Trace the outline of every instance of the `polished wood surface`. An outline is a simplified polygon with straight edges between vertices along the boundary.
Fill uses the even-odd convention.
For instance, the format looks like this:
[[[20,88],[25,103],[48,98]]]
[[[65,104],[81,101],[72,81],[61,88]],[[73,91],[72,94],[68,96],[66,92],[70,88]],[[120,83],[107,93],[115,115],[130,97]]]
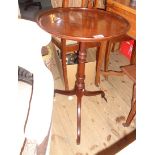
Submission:
[[[49,33],[59,37],[63,39],[68,39],[78,41],[80,42],[80,49],[78,55],[78,64],[77,73],[76,77],[77,79],[75,83],[75,88],[71,91],[55,90],[55,93],[58,93],[66,95],[74,95],[74,93],[77,97],[77,144],[80,144],[81,126],[81,103],[83,95],[88,96],[99,95],[100,93],[102,97],[106,100],[105,95],[103,91],[94,91],[90,92],[85,89],[85,84],[84,80],[85,78],[85,74],[86,50],[86,42],[99,42],[99,41],[103,43],[103,41],[123,35],[128,31],[129,27],[129,23],[123,18],[117,15],[101,10],[96,9],[76,8],[57,8],[49,10],[43,12],[38,15],[37,20],[39,26]],[[98,56],[100,56],[100,51]]]
[[[123,18],[122,17],[115,14],[101,10],[96,9],[78,8],[55,8],[50,10],[42,12],[39,16],[37,20],[38,24],[46,31],[52,34],[61,38],[78,41],[87,42],[96,42],[117,37],[118,37],[125,34],[128,30],[129,29],[129,25],[128,21]]]
[[[116,14],[120,15],[128,20],[131,26],[127,34],[134,39],[136,39],[136,8],[131,6],[130,0],[107,0],[107,5],[106,10],[112,12],[116,13]]]

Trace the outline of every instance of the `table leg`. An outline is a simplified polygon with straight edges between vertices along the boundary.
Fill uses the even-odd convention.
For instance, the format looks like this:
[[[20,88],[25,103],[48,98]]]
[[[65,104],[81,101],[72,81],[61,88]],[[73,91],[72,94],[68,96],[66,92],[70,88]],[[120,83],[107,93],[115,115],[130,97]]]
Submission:
[[[55,89],[54,92],[54,94],[57,93],[64,95],[68,95],[69,96],[77,94],[76,93],[75,89],[71,90],[61,90]]]
[[[101,95],[101,97],[102,97],[107,101],[105,97],[105,93],[104,92],[100,90],[101,91],[89,91],[85,90],[85,82],[84,84],[85,76],[85,70],[86,54],[87,54],[86,51],[86,47],[85,42],[81,42],[80,44],[80,48],[78,56],[78,65],[76,77],[75,87],[74,89],[69,91],[63,90],[57,90],[56,88],[55,93],[57,93],[65,95],[76,95],[77,97],[77,144],[80,144],[81,130],[81,103],[83,95],[88,96]]]
[[[83,95],[88,96],[100,95],[101,93],[101,97],[102,97],[107,101],[105,97],[105,93],[102,91],[89,91],[85,90],[85,82],[84,84],[85,76],[85,70],[86,54],[87,54],[86,51],[85,43],[83,42],[81,42],[80,45],[80,49],[78,57],[78,63],[77,78],[75,87],[77,99],[77,144],[80,144],[81,127],[81,103],[82,97]]]
[[[78,96],[80,97],[77,97],[77,140],[76,141],[78,145],[80,144],[81,130],[81,102],[82,96]]]
[[[80,48],[78,56],[78,65],[76,79],[77,79],[75,85],[77,100],[77,144],[80,144],[81,128],[81,104],[82,96],[84,95],[85,85],[84,81],[85,77],[85,67],[86,57],[85,44],[84,42],[82,43],[81,41],[80,46]]]
[[[107,99],[105,98],[105,94],[102,90],[98,91],[89,91],[85,90],[84,93],[85,96],[91,96],[100,95],[101,93],[101,97],[104,98],[107,103]]]

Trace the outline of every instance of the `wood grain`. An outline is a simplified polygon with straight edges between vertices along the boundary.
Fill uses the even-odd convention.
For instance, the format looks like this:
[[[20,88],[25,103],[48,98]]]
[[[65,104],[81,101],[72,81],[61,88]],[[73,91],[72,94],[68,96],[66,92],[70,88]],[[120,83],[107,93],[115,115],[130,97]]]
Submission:
[[[110,146],[113,146],[110,151],[115,153],[124,147],[131,142],[129,138],[123,138],[128,135],[134,131],[136,127],[135,118],[129,127],[123,127],[122,123],[124,123],[127,117],[130,110],[132,93],[132,88],[133,82],[129,78],[125,76],[119,77],[109,77],[107,82],[102,75],[101,78],[101,83],[98,89],[93,83],[85,86],[87,89],[92,90],[101,89],[105,91],[108,102],[106,103],[104,99],[100,98],[100,96],[87,97],[83,97],[82,103],[82,107],[81,111],[82,115],[81,141],[81,145],[76,145],[76,96],[71,96],[74,98],[70,101],[67,96],[56,94],[54,103],[53,112],[53,117],[51,143],[51,148],[50,155],[94,155],[102,152],[103,151],[108,152]],[[129,64],[129,60],[118,52],[111,53],[110,62],[109,68],[117,70],[120,70],[119,66],[125,65]],[[56,88],[60,89],[64,87],[63,83],[60,79],[56,79],[55,82]],[[116,142],[123,139],[125,139],[122,144]],[[135,139],[135,136],[132,138]]]
[[[131,7],[130,5],[130,1],[128,0],[107,0],[107,5],[106,10],[117,14],[120,15],[125,18],[129,21],[131,27],[130,28],[127,34],[134,39],[136,39],[136,9],[135,7]]]

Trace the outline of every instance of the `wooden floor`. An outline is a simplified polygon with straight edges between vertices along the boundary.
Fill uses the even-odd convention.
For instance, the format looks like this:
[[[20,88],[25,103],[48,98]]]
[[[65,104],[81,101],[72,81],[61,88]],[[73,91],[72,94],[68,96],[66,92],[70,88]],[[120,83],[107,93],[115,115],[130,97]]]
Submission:
[[[52,155],[92,155],[103,154],[107,155],[111,153],[105,153],[106,148],[110,148],[112,146],[125,136],[135,131],[136,125],[135,118],[129,127],[123,127],[122,124],[125,120],[129,112],[130,108],[130,103],[132,92],[132,87],[133,83],[129,78],[125,76],[119,77],[117,76],[109,77],[107,82],[101,75],[101,82],[99,87],[96,87],[93,82],[90,85],[86,84],[86,90],[97,90],[101,89],[105,91],[106,97],[108,102],[106,103],[104,99],[99,96],[85,97],[85,95],[82,99],[82,117],[81,140],[81,144],[76,146],[76,96],[72,96],[72,98],[58,94],[56,94],[53,107],[52,126],[51,146],[50,153]],[[129,64],[129,61],[122,55],[117,51],[116,52],[112,52],[110,62],[109,68],[112,68],[119,71],[119,66]],[[63,89],[64,87],[57,69],[54,69],[53,73],[55,80],[55,88]]]

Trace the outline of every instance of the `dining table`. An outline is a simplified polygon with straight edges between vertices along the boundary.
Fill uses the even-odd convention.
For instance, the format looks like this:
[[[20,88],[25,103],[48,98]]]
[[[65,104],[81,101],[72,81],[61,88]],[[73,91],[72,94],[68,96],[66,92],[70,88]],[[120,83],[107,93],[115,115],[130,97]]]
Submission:
[[[81,105],[83,96],[89,96],[100,95],[107,101],[104,91],[100,90],[94,91],[89,91],[85,89],[85,77],[88,75],[85,75],[85,66],[87,53],[86,50],[86,44],[90,42],[100,42],[100,49],[97,55],[97,63],[101,63],[105,58],[99,59],[99,58],[104,56],[105,51],[102,50],[105,42],[113,38],[116,38],[126,34],[130,27],[129,22],[124,18],[111,12],[107,12],[101,9],[97,9],[93,8],[94,9],[75,7],[62,8],[53,8],[40,12],[37,16],[36,21],[41,28],[52,35],[64,39],[73,40],[79,42],[78,61],[77,72],[76,76],[75,87],[71,90],[61,90],[55,89],[55,93],[66,95],[77,95],[77,138],[76,140],[77,144],[80,144],[81,134]],[[96,68],[96,70],[100,70],[100,68]]]

